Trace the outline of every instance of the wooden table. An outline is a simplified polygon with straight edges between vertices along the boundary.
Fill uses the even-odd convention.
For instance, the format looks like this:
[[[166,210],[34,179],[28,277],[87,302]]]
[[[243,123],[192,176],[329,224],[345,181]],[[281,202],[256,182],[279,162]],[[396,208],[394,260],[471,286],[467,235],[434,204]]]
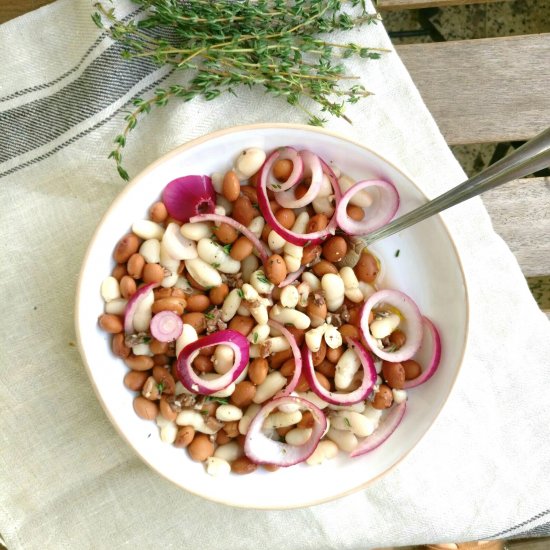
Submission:
[[[423,98],[449,144],[464,144],[526,140],[550,125],[550,33],[506,38],[496,38],[400,46],[396,49],[410,73]],[[550,178],[530,178],[516,181],[485,194],[483,198],[496,230],[508,244],[515,255],[541,307],[550,313]],[[49,3],[52,0],[0,0],[0,23]],[[392,8],[463,3],[467,0],[378,0],[379,8]],[[468,0],[480,2],[493,0]]]

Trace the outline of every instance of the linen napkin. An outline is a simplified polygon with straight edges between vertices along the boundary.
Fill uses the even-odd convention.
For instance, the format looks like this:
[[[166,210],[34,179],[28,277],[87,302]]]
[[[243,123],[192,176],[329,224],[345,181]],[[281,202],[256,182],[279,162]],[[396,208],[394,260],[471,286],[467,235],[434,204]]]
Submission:
[[[479,198],[443,214],[462,254],[470,294],[471,334],[463,366],[451,397],[432,429],[399,466],[367,489],[337,501],[306,509],[286,511],[258,511],[227,508],[188,494],[151,471],[117,435],[95,397],[74,343],[73,314],[76,279],[87,244],[102,214],[124,185],[106,158],[131,98],[159,86],[177,82],[178,75],[145,63],[121,61],[118,48],[90,22],[91,4],[88,0],[63,0],[0,26],[0,179],[2,235],[0,274],[2,286],[0,401],[0,530],[9,549],[58,548],[210,548],[361,549],[382,546],[550,533],[550,442],[547,434],[550,416],[550,325],[531,297],[515,258],[494,231]],[[365,143],[405,169],[431,197],[460,182],[465,175],[450,152],[380,24],[348,33],[346,39],[392,50],[379,61],[350,61],[350,71],[363,76],[364,83],[375,95],[349,109],[354,125],[331,119],[328,127]],[[258,90],[240,89],[237,94],[209,102],[174,103],[137,125],[126,153],[126,167],[134,174],[171,148],[215,129],[253,122],[302,122],[295,110]],[[122,15],[136,9],[135,4],[115,3]]]

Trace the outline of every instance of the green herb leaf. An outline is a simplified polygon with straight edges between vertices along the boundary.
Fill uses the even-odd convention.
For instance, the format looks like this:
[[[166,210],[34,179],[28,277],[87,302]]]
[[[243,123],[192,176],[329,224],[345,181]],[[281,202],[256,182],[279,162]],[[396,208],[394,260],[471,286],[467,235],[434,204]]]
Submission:
[[[345,425],[349,428],[351,428],[351,424],[349,419],[347,418],[349,417],[344,417],[344,421]]]
[[[244,292],[239,287],[238,292],[238,294],[241,299],[245,298],[244,297]]]
[[[205,401],[208,402],[216,402],[222,404],[227,404],[229,401],[229,397],[225,398],[209,396],[206,396]]]
[[[399,248],[397,251],[396,249],[395,256],[395,257],[399,257],[400,253],[400,252]]]

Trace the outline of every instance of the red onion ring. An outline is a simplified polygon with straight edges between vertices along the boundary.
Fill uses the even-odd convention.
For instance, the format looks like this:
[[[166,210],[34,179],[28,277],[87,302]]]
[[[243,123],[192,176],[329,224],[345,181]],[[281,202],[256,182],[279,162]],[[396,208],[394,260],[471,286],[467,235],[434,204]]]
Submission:
[[[204,221],[213,221],[221,223],[225,223],[233,227],[243,234],[248,239],[251,241],[258,252],[262,262],[266,262],[270,255],[263,244],[256,235],[245,226],[232,218],[216,214],[203,214],[192,217],[189,221],[192,223]]]
[[[405,382],[404,388],[408,389],[416,387],[424,383],[432,377],[439,367],[441,356],[441,339],[438,331],[434,324],[426,317],[422,317],[422,321],[425,329],[424,332],[424,337],[427,333],[431,336],[432,344],[432,353],[430,358],[428,367],[416,378]],[[424,343],[423,341],[420,348],[424,347]]]
[[[279,322],[270,319],[267,324],[279,331],[289,342],[295,361],[295,368],[294,373],[289,383],[277,395],[277,397],[282,397],[290,395],[295,389],[298,383],[302,370],[302,357],[295,338],[291,332]]]
[[[180,316],[172,311],[162,311],[153,316],[150,325],[150,330],[153,337],[160,342],[170,342],[174,341],[182,334],[183,328],[183,322]]]
[[[353,458],[367,453],[377,448],[391,436],[400,424],[406,411],[406,400],[398,405],[393,407],[380,425],[373,434],[365,438],[363,442],[354,450],[349,455]]]
[[[135,331],[133,322],[135,314],[139,306],[142,302],[154,288],[158,286],[158,283],[151,283],[138,288],[137,290],[130,298],[125,308],[124,317],[124,329],[126,334],[133,334]]]
[[[271,159],[276,152],[269,156],[261,170],[259,182],[257,186],[258,201],[261,212],[268,225],[279,235],[289,243],[300,246],[305,246],[309,244],[317,244],[330,234],[334,234],[336,227],[336,216],[334,215],[325,229],[316,232],[301,234],[292,231],[283,227],[272,212],[268,195],[267,197],[266,183],[269,172]],[[323,171],[329,178],[333,187],[336,205],[340,199],[341,194],[336,177],[331,169],[323,160],[319,158]]]
[[[294,186],[302,179],[303,173],[303,161],[297,150],[291,147],[285,147],[280,149],[279,149],[271,156],[269,161],[270,163],[267,168],[268,172],[268,176],[267,187],[275,193],[284,191]],[[293,164],[293,170],[285,182],[280,182],[272,175],[272,167],[277,160],[290,160]]]
[[[365,235],[386,224],[393,218],[399,207],[400,200],[399,195],[395,187],[392,183],[382,180],[367,180],[356,183],[345,192],[336,209],[336,217],[338,225],[347,235]],[[370,216],[366,215],[364,220],[358,221],[352,220],[347,214],[347,207],[352,197],[357,193],[368,187],[378,187],[380,191],[380,196],[374,211]]]
[[[304,375],[312,391],[327,403],[335,405],[351,405],[365,400],[376,383],[377,375],[373,360],[370,355],[357,340],[350,338],[346,338],[349,347],[353,349],[357,354],[361,362],[364,373],[362,382],[360,387],[353,391],[348,393],[341,393],[331,392],[325,389],[318,381],[316,377],[312,359],[312,352],[305,344],[303,348],[303,359]]]
[[[420,346],[422,339],[423,330],[422,323],[422,317],[418,307],[410,297],[400,291],[389,289],[385,289],[374,293],[365,303],[361,312],[360,326],[364,339],[374,354],[384,360],[392,362],[398,362],[409,359],[414,355]],[[368,320],[371,310],[380,303],[386,303],[400,311],[403,317],[408,322],[408,329],[406,332],[406,341],[404,345],[396,351],[392,352],[388,352],[380,349],[375,338],[371,335]]]
[[[287,467],[305,461],[315,450],[319,441],[326,430],[327,422],[325,415],[319,408],[303,398],[286,396],[273,399],[264,404],[252,421],[250,425],[245,439],[244,452],[250,460],[258,464],[271,464],[283,467]],[[280,405],[295,404],[308,409],[312,414],[315,420],[310,438],[303,445],[295,446],[273,440],[269,438],[261,431],[264,421],[271,412]]]
[[[303,272],[305,268],[305,266],[301,266],[298,270],[287,275],[287,276],[278,286],[279,288],[283,288],[289,285],[299,278]]]
[[[244,335],[234,330],[229,329],[204,336],[184,347],[177,358],[176,371],[179,379],[188,391],[208,395],[215,393],[224,389],[237,379],[249,362],[249,343]],[[198,376],[193,370],[192,363],[201,349],[222,344],[233,348],[235,363],[228,372],[213,380],[206,380]]]
[[[294,209],[303,207],[309,204],[315,199],[318,194],[322,184],[323,171],[319,157],[310,151],[306,150],[302,150],[299,154],[302,159],[304,168],[303,175],[305,177],[311,176],[311,183],[305,195],[299,199],[296,199],[294,191],[291,189],[275,194],[275,199],[281,206]]]
[[[187,222],[192,216],[204,213],[214,212],[216,204],[216,193],[212,184],[210,177],[203,175],[188,175],[171,181],[167,184],[162,193],[162,199],[170,216],[179,221],[183,222]]]

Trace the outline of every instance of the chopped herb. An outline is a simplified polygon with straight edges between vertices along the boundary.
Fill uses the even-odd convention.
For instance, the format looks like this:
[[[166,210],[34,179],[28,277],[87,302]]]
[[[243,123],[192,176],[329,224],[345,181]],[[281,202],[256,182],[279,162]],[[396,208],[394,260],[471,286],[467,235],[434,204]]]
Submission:
[[[206,396],[205,401],[210,402],[216,402],[222,404],[227,404],[229,399],[230,398],[225,398],[210,396]]]
[[[226,245],[222,247],[225,253],[228,254],[230,253],[232,246],[232,244],[226,244]]]
[[[213,320],[215,319],[215,315],[213,313],[209,312],[205,313],[204,316],[208,319]]]
[[[258,209],[259,209],[259,204],[257,203],[252,203],[253,208]]]
[[[143,338],[143,343],[147,344],[147,343],[151,342],[151,337],[146,336],[144,337]]]
[[[222,264],[215,262],[210,265],[215,268],[216,268],[216,269],[220,267],[220,265]]]
[[[344,417],[344,421],[345,425],[349,428],[351,428],[351,424],[348,418],[349,417]]]
[[[262,283],[267,284],[271,284],[269,280],[268,280],[263,272],[258,272],[256,275],[257,280]]]
[[[241,299],[244,298],[244,293],[239,287],[238,292],[238,294]]]
[[[253,340],[254,344],[256,344],[258,340],[258,333],[256,332],[254,332],[253,336]]]
[[[164,383],[161,382],[156,385],[159,394],[163,394],[162,393],[164,389]]]
[[[395,256],[396,257],[398,257],[400,253],[400,252],[399,248],[397,251],[396,249]]]

